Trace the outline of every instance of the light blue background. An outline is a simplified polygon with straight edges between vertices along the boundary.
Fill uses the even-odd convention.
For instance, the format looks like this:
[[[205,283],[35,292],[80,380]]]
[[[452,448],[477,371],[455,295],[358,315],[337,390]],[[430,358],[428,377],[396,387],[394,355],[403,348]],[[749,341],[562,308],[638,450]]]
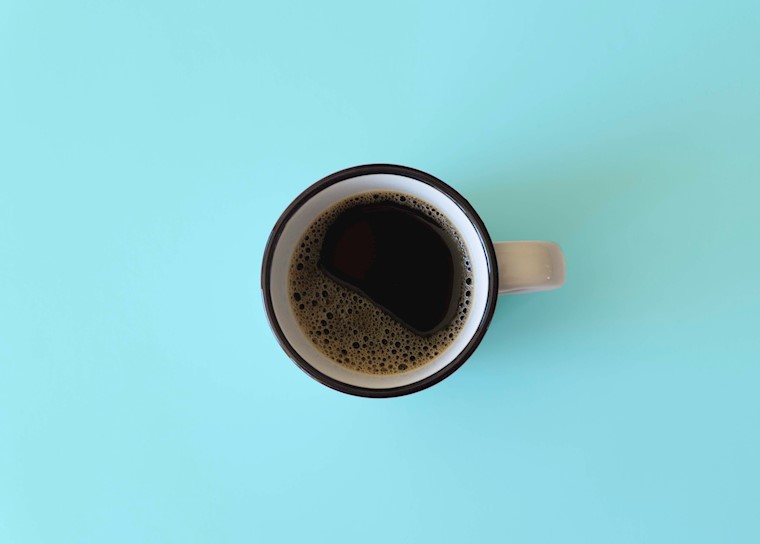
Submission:
[[[0,2],[0,543],[388,542],[760,543],[760,60],[760,5],[756,2],[443,2],[5,1]],[[479,211],[495,239],[550,239],[565,247],[569,272],[566,288],[557,292],[501,300],[489,333],[474,357],[450,379],[419,395],[387,401],[352,398],[321,387],[287,360],[268,329],[258,292],[260,260],[269,231],[282,210],[305,186],[338,169],[367,162],[393,162],[421,168],[453,184]]]

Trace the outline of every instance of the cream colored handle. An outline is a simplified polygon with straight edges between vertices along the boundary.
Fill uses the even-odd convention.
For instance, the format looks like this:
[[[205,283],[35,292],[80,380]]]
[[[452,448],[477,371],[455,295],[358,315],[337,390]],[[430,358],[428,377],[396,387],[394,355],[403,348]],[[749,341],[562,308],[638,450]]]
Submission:
[[[499,294],[517,294],[544,291],[561,287],[565,281],[565,266],[564,257],[561,249],[556,243],[541,241],[515,241],[513,242],[498,242],[494,244],[497,258],[499,277]]]

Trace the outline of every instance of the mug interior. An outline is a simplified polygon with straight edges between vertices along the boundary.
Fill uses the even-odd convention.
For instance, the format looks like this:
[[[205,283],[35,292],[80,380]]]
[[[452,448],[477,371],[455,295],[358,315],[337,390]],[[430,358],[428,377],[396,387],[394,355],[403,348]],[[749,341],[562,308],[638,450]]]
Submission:
[[[360,388],[380,390],[403,387],[429,378],[451,364],[477,335],[488,307],[490,294],[493,290],[493,276],[490,272],[488,246],[491,240],[484,240],[478,230],[468,216],[454,199],[434,186],[408,176],[386,173],[375,173],[351,177],[334,183],[295,203],[277,238],[269,242],[274,246],[268,275],[271,310],[282,334],[281,342],[285,342],[307,364],[320,373],[341,383]],[[318,216],[337,203],[351,196],[376,191],[395,191],[414,196],[432,205],[447,217],[459,233],[468,253],[473,277],[471,305],[465,323],[455,341],[434,360],[422,366],[403,373],[387,375],[371,375],[348,368],[332,360],[315,347],[300,327],[291,306],[288,282],[290,262],[297,244],[308,227]]]

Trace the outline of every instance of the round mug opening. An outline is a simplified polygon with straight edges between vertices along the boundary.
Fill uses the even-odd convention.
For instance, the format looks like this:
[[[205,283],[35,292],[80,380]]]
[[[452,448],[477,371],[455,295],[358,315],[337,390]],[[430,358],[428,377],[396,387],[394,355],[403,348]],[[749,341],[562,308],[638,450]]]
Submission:
[[[427,381],[443,372],[456,361],[462,362],[479,342],[492,314],[495,301],[495,262],[493,247],[482,223],[466,201],[448,186],[429,176],[435,183],[409,176],[410,168],[399,173],[392,171],[367,171],[367,167],[358,167],[326,177],[299,196],[283,215],[274,230],[267,247],[262,278],[267,313],[280,342],[294,361],[315,378],[332,387],[351,393],[369,396],[391,396],[371,392],[393,391],[402,394],[399,390]],[[467,318],[463,327],[453,343],[434,360],[422,366],[403,373],[387,375],[372,375],[353,370],[327,357],[316,347],[301,329],[291,307],[288,281],[290,261],[297,243],[310,224],[327,209],[348,197],[374,191],[390,191],[408,194],[427,202],[444,214],[459,232],[469,255],[473,277],[473,294]]]

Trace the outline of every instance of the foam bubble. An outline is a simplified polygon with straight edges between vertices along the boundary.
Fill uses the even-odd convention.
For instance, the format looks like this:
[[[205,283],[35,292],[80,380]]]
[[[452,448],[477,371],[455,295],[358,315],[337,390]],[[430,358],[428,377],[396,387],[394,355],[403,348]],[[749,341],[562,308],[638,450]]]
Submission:
[[[451,344],[462,329],[468,316],[467,309],[474,290],[470,261],[460,235],[446,217],[431,205],[412,196],[394,192],[369,192],[351,197],[336,204],[314,220],[296,245],[290,264],[290,303],[299,325],[317,349],[333,360],[349,368],[363,373],[386,375],[410,371],[431,362]],[[428,337],[419,337],[380,309],[369,299],[331,280],[317,266],[323,237],[334,220],[348,209],[378,200],[394,202],[427,214],[456,241],[460,251],[460,264],[462,268],[462,286],[458,312],[447,327]]]

